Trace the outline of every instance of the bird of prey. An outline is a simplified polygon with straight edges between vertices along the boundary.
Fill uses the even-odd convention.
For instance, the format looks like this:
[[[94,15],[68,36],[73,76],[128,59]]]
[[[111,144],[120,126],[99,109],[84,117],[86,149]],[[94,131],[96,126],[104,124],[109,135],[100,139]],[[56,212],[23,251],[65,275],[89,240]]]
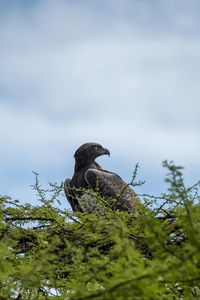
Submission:
[[[109,149],[103,148],[99,143],[85,143],[78,148],[74,155],[75,161],[74,176],[70,179],[66,179],[64,183],[64,188],[65,194],[74,212],[94,212],[98,214],[103,214],[102,209],[102,204],[101,200],[104,199],[107,205],[114,210],[133,212],[135,211],[135,204],[140,201],[133,190],[131,188],[120,176],[115,173],[102,169],[100,165],[94,160],[101,155],[110,155]],[[100,195],[99,199],[97,195]]]

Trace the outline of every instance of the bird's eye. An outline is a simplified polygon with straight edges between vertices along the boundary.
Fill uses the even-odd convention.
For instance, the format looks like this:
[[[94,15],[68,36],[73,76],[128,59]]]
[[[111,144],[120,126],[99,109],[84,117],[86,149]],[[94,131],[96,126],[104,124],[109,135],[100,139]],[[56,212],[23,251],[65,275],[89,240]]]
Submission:
[[[99,145],[95,145],[95,151],[97,151],[101,149],[101,146]]]

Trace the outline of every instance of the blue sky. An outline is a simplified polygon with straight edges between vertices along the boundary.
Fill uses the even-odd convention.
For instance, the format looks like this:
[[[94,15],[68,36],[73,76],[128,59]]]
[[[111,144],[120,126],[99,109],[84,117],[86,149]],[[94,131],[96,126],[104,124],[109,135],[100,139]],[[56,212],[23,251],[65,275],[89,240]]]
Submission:
[[[43,185],[48,181],[62,181],[73,174],[73,153],[84,142],[95,141],[110,149],[111,158],[101,157],[98,161],[105,168],[116,172],[129,182],[136,162],[140,165],[139,178],[146,180],[145,186],[136,192],[157,194],[163,190],[165,171],[161,166],[164,159],[172,160],[185,167],[185,178],[189,185],[199,180],[200,152],[200,84],[200,0],[139,0],[66,1],[56,0],[24,1],[0,0],[0,114],[1,160],[0,164],[1,194],[6,194],[26,202],[34,202],[34,194],[30,186],[34,181],[32,170],[39,172]]]

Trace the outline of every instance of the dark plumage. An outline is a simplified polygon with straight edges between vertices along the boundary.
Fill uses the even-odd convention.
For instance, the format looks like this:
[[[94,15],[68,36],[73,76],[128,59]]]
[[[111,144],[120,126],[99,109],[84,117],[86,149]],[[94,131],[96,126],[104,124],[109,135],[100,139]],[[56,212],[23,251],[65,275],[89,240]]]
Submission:
[[[92,198],[92,192],[98,191],[99,194],[104,197],[107,203],[115,210],[121,210],[125,211],[134,212],[135,210],[135,203],[139,202],[139,199],[129,185],[124,182],[120,176],[112,172],[107,171],[102,169],[101,167],[95,160],[98,156],[105,155],[110,155],[110,152],[99,144],[95,143],[86,143],[78,148],[74,155],[75,159],[75,163],[74,174],[71,180],[67,179],[64,184],[64,188],[66,196],[74,212],[75,211],[86,212],[99,210],[99,207],[97,210],[94,203],[98,203],[94,201],[94,195]]]

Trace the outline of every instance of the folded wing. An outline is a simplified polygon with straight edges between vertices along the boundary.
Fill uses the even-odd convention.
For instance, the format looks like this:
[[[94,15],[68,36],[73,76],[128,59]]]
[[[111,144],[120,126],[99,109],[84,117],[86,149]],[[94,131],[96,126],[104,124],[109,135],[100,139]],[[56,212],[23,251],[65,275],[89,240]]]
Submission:
[[[87,182],[88,186],[97,191],[104,197],[108,199],[108,203],[110,199],[110,201],[113,206],[113,199],[114,201],[114,209],[117,210],[133,212],[135,211],[135,204],[140,201],[136,194],[134,192],[128,184],[124,182],[120,176],[114,173],[103,170],[93,169],[88,169],[85,173],[85,181]]]

